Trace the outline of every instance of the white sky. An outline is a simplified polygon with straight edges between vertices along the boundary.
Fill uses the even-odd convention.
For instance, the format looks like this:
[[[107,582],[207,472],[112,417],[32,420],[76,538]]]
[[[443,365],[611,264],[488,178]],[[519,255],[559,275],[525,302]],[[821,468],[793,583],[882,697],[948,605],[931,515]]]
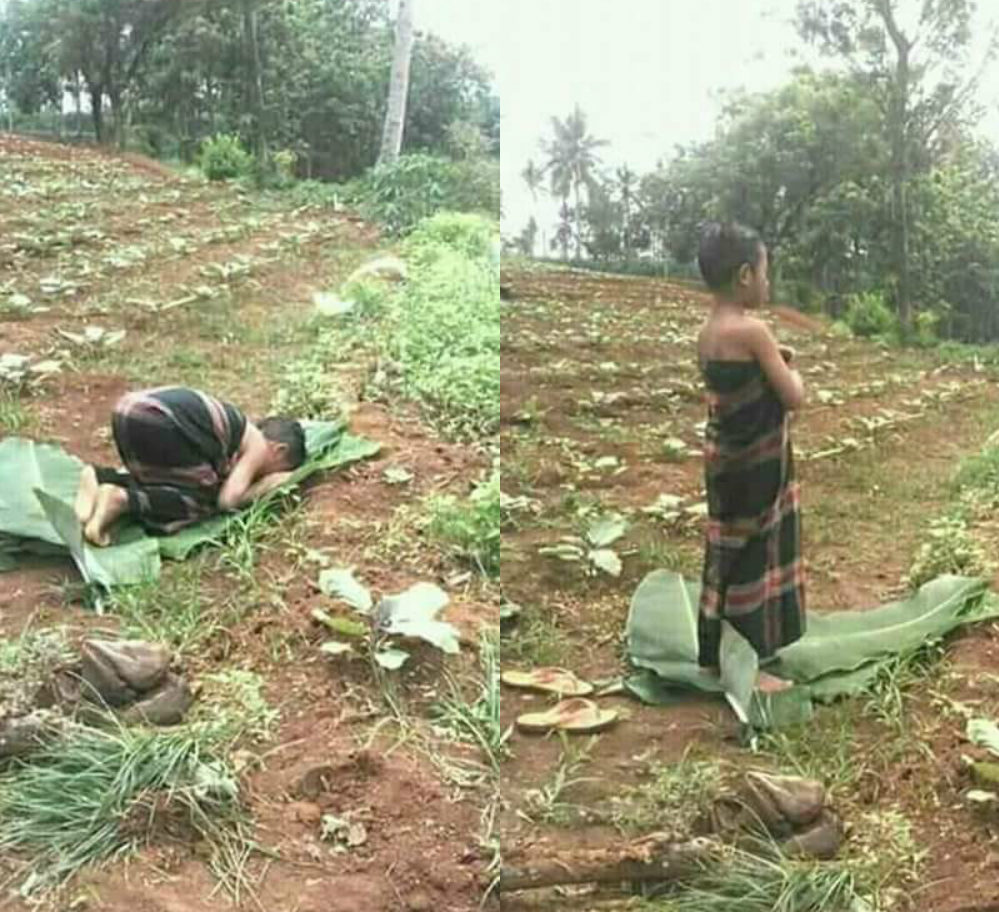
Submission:
[[[417,30],[433,32],[452,43],[468,45],[478,62],[495,74],[498,68],[504,43],[499,34],[499,10],[505,0],[494,2],[490,0],[414,0],[414,25]],[[393,3],[393,16],[398,4]]]
[[[626,162],[639,173],[653,168],[658,160],[670,157],[675,145],[710,138],[722,106],[721,91],[743,87],[751,91],[771,90],[786,80],[792,67],[805,60],[825,66],[812,50],[802,46],[790,22],[797,0],[503,0],[503,44],[497,74],[502,110],[502,177],[505,232],[519,232],[533,211],[542,223],[551,221],[554,206],[533,202],[519,174],[530,157],[541,165],[540,140],[549,138],[551,116],[566,117],[578,101],[587,117],[590,133],[611,143],[601,151],[601,159],[610,166]],[[979,99],[990,108],[986,131],[999,143],[999,65],[993,66]],[[978,7],[988,9],[995,0],[983,0]],[[467,0],[469,6],[486,5],[480,0]]]

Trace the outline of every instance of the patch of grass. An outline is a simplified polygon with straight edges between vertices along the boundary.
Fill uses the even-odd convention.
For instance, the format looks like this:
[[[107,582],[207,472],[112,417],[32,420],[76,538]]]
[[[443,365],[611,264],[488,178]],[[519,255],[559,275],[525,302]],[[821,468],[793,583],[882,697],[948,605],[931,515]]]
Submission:
[[[615,799],[612,817],[614,824],[624,831],[646,831],[659,828],[679,835],[690,834],[694,823],[700,815],[704,813],[720,792],[723,782],[722,768],[716,760],[691,760],[689,749],[679,762],[671,765],[656,764],[651,771],[651,779],[624,797]]]
[[[914,686],[923,682],[944,656],[944,650],[940,643],[927,643],[917,650],[894,656],[880,664],[878,677],[871,690],[864,711],[888,726],[898,738],[908,739],[910,735],[905,708],[906,693]]]
[[[11,434],[19,434],[27,430],[32,423],[31,418],[25,409],[21,398],[16,390],[9,390],[0,386],[0,431]]]
[[[226,727],[233,732],[233,737],[237,739],[247,737],[259,742],[269,741],[275,736],[280,715],[279,711],[268,705],[263,693],[264,681],[257,673],[241,669],[231,669],[202,676],[203,689],[192,717],[195,722],[199,720],[209,724],[213,719],[227,719]]]
[[[907,574],[907,583],[913,591],[925,583],[943,574],[952,574],[972,576],[989,576],[996,566],[987,556],[983,546],[975,538],[965,519],[955,514],[931,521],[927,539],[920,547]]]
[[[809,722],[761,734],[760,745],[763,752],[771,756],[783,769],[797,775],[822,781],[831,789],[848,789],[857,782],[863,770],[865,753],[858,748],[856,729],[856,706],[846,703],[827,708]]]
[[[409,280],[394,292],[385,291],[384,315],[373,332],[387,367],[376,378],[375,387],[382,387],[386,396],[401,394],[422,404],[439,431],[456,438],[478,438],[495,433],[499,426],[500,362],[500,303],[497,289],[499,264],[483,249],[482,238],[495,235],[495,224],[484,218],[467,217],[452,231],[457,217],[447,212],[423,224],[411,237],[405,254],[411,266]]]
[[[74,657],[65,629],[60,627],[37,630],[26,629],[16,638],[0,638],[0,705],[5,712],[15,716],[30,711],[34,704],[35,695],[56,669]]]
[[[184,728],[167,731],[123,728],[108,732],[78,727],[62,740],[33,753],[29,762],[18,762],[0,777],[0,851],[25,853],[27,874],[21,892],[32,893],[60,885],[83,866],[130,854],[160,834],[176,831],[207,841],[212,870],[231,893],[238,896],[247,886],[245,865],[252,846],[235,776],[224,757],[224,747],[219,728]]]
[[[954,486],[959,493],[969,491],[981,492],[995,496],[999,495],[999,446],[985,446],[981,453],[964,458],[959,465],[954,478]]]
[[[477,698],[471,702],[466,700],[459,684],[452,676],[448,677],[449,694],[436,705],[436,724],[457,739],[477,746],[494,775],[498,776],[500,761],[508,754],[507,743],[511,730],[503,731],[500,720],[501,697],[500,684],[499,647],[494,635],[484,635],[480,642],[480,660],[481,676],[476,679]]]
[[[427,528],[432,537],[448,546],[458,557],[471,563],[484,575],[494,577],[500,572],[501,518],[500,472],[497,466],[487,480],[477,485],[470,497],[463,502],[452,496],[437,496],[430,499],[428,505],[430,516]]]
[[[207,644],[229,621],[229,607],[214,602],[204,587],[202,577],[202,562],[196,561],[164,569],[162,576],[158,580],[134,586],[114,588],[109,596],[108,610],[119,618],[123,636],[168,644],[180,652],[192,652]]]
[[[565,664],[569,658],[573,648],[564,631],[560,628],[556,619],[535,609],[525,607],[511,635],[503,640],[503,659],[505,663],[533,666],[560,666]]]
[[[846,863],[793,860],[782,855],[776,846],[767,843],[757,851],[730,848],[718,863],[706,866],[700,873],[688,879],[661,899],[649,904],[648,908],[657,912],[845,912],[859,908],[863,893],[854,870]]]

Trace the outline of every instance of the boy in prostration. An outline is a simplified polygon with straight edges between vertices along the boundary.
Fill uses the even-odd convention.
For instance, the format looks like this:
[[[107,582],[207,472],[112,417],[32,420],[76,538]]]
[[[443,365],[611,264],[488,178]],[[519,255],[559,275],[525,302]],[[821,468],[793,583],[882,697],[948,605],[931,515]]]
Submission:
[[[235,510],[284,483],[306,457],[304,432],[299,422],[282,418],[268,418],[255,425],[235,406],[200,391],[181,387],[163,387],[125,394],[114,407],[111,425],[116,446],[126,472],[88,465],[82,472],[75,508],[87,540],[100,547],[110,544],[109,529],[121,515],[133,515],[148,531],[166,535],[216,514]]]

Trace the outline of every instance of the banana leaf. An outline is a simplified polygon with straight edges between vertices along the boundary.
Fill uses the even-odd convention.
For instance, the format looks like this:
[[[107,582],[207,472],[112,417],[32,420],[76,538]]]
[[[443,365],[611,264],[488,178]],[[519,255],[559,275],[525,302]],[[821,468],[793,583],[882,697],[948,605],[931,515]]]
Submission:
[[[0,571],[14,568],[19,553],[58,550],[70,553],[85,581],[105,587],[135,583],[158,576],[161,557],[183,560],[198,546],[222,539],[233,516],[214,517],[171,536],[149,537],[137,523],[125,521],[114,529],[114,545],[101,549],[91,547],[83,538],[72,507],[83,463],[58,447],[18,438],[0,440]],[[347,434],[343,422],[303,421],[308,459],[281,488],[270,493],[267,498],[274,498],[317,472],[341,466],[375,455],[380,447],[374,442]]]
[[[807,718],[812,701],[826,701],[863,692],[871,686],[885,661],[941,638],[963,624],[999,617],[999,600],[987,592],[987,585],[983,580],[945,575],[929,582],[910,598],[867,610],[809,614],[807,635],[778,654],[776,663],[768,670],[799,685],[784,693],[765,697],[751,692],[758,666],[752,647],[727,624],[723,624],[722,667],[721,681],[703,673],[697,666],[697,608],[700,585],[668,571],[654,571],[641,582],[633,598],[627,624],[627,649],[632,664],[643,672],[625,680],[625,687],[642,701],[659,703],[672,701],[683,689],[725,694],[741,721],[761,728],[784,724],[793,719]],[[661,680],[662,686],[650,683],[649,672]]]

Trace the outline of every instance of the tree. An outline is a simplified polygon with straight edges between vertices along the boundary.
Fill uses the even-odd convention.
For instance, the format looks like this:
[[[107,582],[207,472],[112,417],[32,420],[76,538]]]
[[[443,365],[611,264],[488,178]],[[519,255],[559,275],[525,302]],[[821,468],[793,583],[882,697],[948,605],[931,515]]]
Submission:
[[[534,255],[538,233],[538,224],[532,215],[516,242],[517,249],[524,255],[530,257]]]
[[[409,85],[409,74],[413,43],[413,8],[414,0],[399,0],[399,8],[398,12],[387,109],[385,119],[379,164],[395,162],[401,150],[406,110],[406,104]]]
[[[258,33],[256,0],[241,0],[244,38],[250,78],[254,112],[254,124],[255,152],[260,163],[267,162],[267,125],[265,121],[265,106],[262,71]]]
[[[892,190],[893,246],[897,308],[903,323],[910,326],[912,313],[909,240],[912,216],[908,196],[913,173],[913,157],[931,145],[948,124],[955,124],[968,114],[969,103],[981,72],[964,78],[975,0],[799,0],[797,19],[799,32],[825,52],[842,58],[852,71],[874,86],[884,117],[884,130],[891,152],[890,177]],[[983,66],[991,60],[997,47],[994,33]]]
[[[627,259],[630,259],[633,243],[633,231],[632,220],[635,198],[637,175],[626,164],[617,168],[615,174],[616,183],[615,188],[618,194],[621,207],[621,227],[620,240],[622,251]]]
[[[548,159],[544,167],[549,176],[553,194],[562,199],[565,209],[570,192],[574,197],[575,235],[576,257],[581,258],[583,240],[582,227],[583,210],[580,190],[584,187],[590,187],[594,180],[599,161],[595,150],[607,145],[606,141],[596,139],[588,133],[585,115],[578,105],[564,121],[552,117],[554,139],[541,145]]]

